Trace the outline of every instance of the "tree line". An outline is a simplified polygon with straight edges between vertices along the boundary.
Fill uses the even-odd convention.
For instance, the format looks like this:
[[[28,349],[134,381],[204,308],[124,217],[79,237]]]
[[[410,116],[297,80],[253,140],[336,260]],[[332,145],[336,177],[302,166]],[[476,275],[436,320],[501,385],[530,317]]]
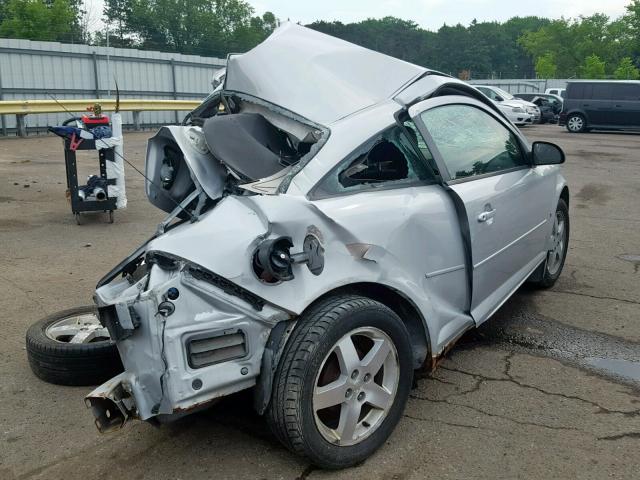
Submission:
[[[436,32],[422,28],[415,22],[394,17],[387,17],[351,23],[319,21],[311,23],[308,27],[399,58],[463,78],[640,78],[640,0],[631,0],[626,8],[625,14],[618,18],[598,14],[570,19],[550,19],[533,16],[512,18],[504,22],[472,22],[468,25],[443,25]],[[0,0],[0,37],[21,38],[148,49],[225,58],[228,52],[245,52],[265,39],[279,23],[276,14],[269,12],[257,16],[251,5],[243,0],[105,0],[103,12],[87,12],[81,0]]]

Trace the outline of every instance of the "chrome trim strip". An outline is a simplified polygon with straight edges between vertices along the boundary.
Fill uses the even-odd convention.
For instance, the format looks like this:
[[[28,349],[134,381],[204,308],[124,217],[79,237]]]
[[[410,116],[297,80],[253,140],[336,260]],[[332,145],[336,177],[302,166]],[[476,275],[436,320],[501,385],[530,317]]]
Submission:
[[[547,223],[547,219],[545,219],[537,225],[499,250],[495,252],[478,263],[474,265],[474,269],[475,269],[492,259],[512,246],[539,228],[546,223]]]
[[[430,278],[434,277],[455,271],[459,270],[464,269],[464,265],[456,265],[458,266],[454,266],[438,270],[425,274],[425,278]]]

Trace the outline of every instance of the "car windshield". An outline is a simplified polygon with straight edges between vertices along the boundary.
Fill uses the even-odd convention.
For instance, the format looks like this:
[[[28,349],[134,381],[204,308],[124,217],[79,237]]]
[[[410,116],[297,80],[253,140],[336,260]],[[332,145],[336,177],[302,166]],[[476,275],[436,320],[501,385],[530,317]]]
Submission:
[[[495,87],[494,86],[494,91],[504,99],[506,100],[510,100],[514,99],[514,96],[509,93],[499,88]]]

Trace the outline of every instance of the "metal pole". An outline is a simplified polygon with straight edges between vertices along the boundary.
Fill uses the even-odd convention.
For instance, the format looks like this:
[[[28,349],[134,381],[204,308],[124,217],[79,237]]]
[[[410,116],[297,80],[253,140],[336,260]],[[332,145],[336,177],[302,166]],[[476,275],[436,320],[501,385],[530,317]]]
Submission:
[[[173,96],[174,100],[177,100],[177,88],[176,71],[175,60],[172,58],[170,61],[171,68],[172,74],[172,78]],[[178,111],[174,111],[175,117],[175,123],[178,124],[179,122]]]
[[[0,115],[0,118],[2,133],[3,136],[7,136],[7,131],[5,115]],[[0,70],[0,100],[3,100],[2,81],[2,70]]]
[[[109,25],[107,22],[106,26],[107,44],[106,60],[107,66],[107,76],[108,80],[107,85],[107,97],[111,97],[110,84],[111,78],[110,69],[109,44],[110,40],[109,39],[110,35],[109,30]]]
[[[26,114],[16,114],[16,121],[17,135],[20,137],[26,137],[27,135],[26,124],[25,120]]]
[[[93,51],[92,54],[93,65],[94,75],[94,80],[95,92],[96,98],[100,98],[99,87],[99,77],[97,63],[97,55],[95,51]]]

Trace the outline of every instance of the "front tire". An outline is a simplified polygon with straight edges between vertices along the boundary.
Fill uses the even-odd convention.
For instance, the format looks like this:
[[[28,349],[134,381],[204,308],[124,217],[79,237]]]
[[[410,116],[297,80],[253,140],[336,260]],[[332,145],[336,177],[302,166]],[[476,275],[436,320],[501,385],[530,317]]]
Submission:
[[[321,301],[302,315],[286,347],[276,373],[272,398],[267,413],[267,420],[274,433],[287,448],[310,459],[318,467],[334,469],[349,467],[365,460],[386,441],[401,417],[411,388],[413,372],[412,350],[408,333],[400,318],[386,306],[369,298],[353,295],[341,295]]]
[[[547,257],[545,261],[533,275],[536,280],[532,281],[533,284],[541,288],[549,288],[553,286],[561,274],[565,261],[568,249],[569,235],[570,231],[569,212],[566,202],[561,198],[558,203],[554,218],[554,222],[551,235],[552,247],[547,253]]]

